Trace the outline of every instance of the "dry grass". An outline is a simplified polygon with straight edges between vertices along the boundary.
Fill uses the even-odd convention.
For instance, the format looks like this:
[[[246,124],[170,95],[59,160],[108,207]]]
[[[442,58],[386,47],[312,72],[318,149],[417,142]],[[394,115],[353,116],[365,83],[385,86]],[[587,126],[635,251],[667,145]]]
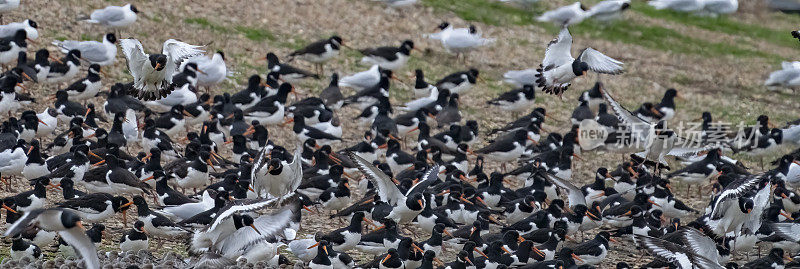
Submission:
[[[192,44],[208,44],[208,51],[224,50],[230,67],[235,73],[231,80],[216,88],[216,93],[242,90],[247,76],[254,73],[265,74],[265,62],[256,60],[271,51],[283,56],[306,43],[335,34],[342,36],[347,44],[356,48],[380,45],[394,45],[405,39],[412,39],[425,53],[416,53],[399,77],[410,84],[407,72],[420,67],[431,80],[470,67],[479,68],[485,81],[461,99],[465,118],[478,120],[484,130],[508,122],[508,117],[485,106],[485,101],[510,88],[500,81],[506,70],[535,67],[541,61],[545,45],[557,34],[556,26],[535,23],[532,19],[544,10],[569,3],[565,0],[545,1],[529,10],[484,0],[423,0],[419,6],[398,10],[390,10],[370,0],[337,0],[207,1],[176,0],[172,1],[139,1],[135,3],[142,12],[136,26],[123,31],[121,38],[137,38],[150,50],[160,49],[161,42],[168,38],[177,38]],[[607,25],[594,25],[591,21],[574,27],[576,49],[590,46],[626,63],[626,74],[600,77],[622,103],[631,108],[644,101],[658,101],[666,88],[676,87],[688,100],[679,102],[677,120],[697,119],[702,111],[711,111],[717,120],[753,122],[758,115],[767,114],[777,123],[798,117],[798,96],[793,94],[767,91],[761,85],[769,71],[778,68],[781,60],[792,60],[798,44],[788,34],[800,21],[799,17],[764,11],[762,6],[742,0],[742,11],[732,16],[712,20],[653,10],[640,1],[634,1],[634,8],[625,15],[625,21]],[[23,1],[22,7],[4,18],[18,20],[31,18],[39,22],[41,36],[35,49],[45,46],[55,52],[49,41],[57,39],[100,39],[105,29],[76,21],[78,17],[109,4],[125,4],[118,1],[83,0],[44,1]],[[438,23],[445,20],[462,27],[470,23],[477,25],[484,35],[499,39],[493,46],[472,53],[465,62],[457,61],[454,56],[445,53],[439,44],[422,38],[422,34],[431,32]],[[541,94],[536,101],[560,121],[546,123],[548,130],[565,131],[577,94],[594,83],[595,75],[578,79],[562,100]],[[620,157],[611,154],[585,153],[583,158],[590,161],[576,163],[575,183],[588,182],[597,166],[615,166]],[[347,74],[363,70],[357,52],[345,50],[342,56],[326,66],[326,71]],[[630,246],[614,245],[605,269],[619,260],[635,260],[634,250]],[[122,58],[107,71],[112,76],[103,81],[109,85],[116,81],[129,79]],[[347,141],[356,141],[363,130],[348,128],[349,119],[358,112],[348,109],[341,115]],[[115,249],[122,224],[115,222],[108,225],[112,235],[103,245],[106,250]],[[410,99],[409,86],[393,85],[392,102],[399,103]],[[318,93],[329,82],[321,80],[302,83],[298,89],[307,94]],[[274,127],[269,130],[276,142],[287,145],[294,142],[287,130]],[[311,230],[328,230],[326,223],[313,216],[305,218],[304,225]],[[156,251],[183,251],[182,241],[165,244]],[[55,88],[36,86],[38,98],[54,93]],[[695,208],[701,208],[706,201],[682,196]],[[47,101],[40,101],[36,108],[40,111]],[[51,192],[51,197],[61,196]]]

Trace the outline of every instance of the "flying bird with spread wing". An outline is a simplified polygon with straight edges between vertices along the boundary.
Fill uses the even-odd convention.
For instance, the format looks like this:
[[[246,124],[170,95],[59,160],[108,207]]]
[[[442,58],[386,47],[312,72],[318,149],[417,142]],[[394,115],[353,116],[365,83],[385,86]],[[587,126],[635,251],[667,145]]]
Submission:
[[[142,100],[149,101],[159,99],[167,96],[171,91],[172,78],[183,61],[189,58],[203,54],[205,52],[198,46],[192,45],[172,39],[165,41],[162,47],[162,54],[155,53],[149,54],[145,53],[142,45],[137,39],[124,39],[119,42],[128,64],[129,71],[134,78],[133,87],[130,94]]]
[[[597,73],[612,74],[620,74],[623,70],[623,63],[607,56],[600,52],[590,47],[583,50],[577,58],[572,57],[571,51],[573,39],[566,26],[561,29],[557,38],[554,39],[548,44],[543,61],[535,76],[537,85],[542,88],[545,92],[561,96],[568,88],[572,80],[580,76],[585,75],[587,71],[592,71]]]

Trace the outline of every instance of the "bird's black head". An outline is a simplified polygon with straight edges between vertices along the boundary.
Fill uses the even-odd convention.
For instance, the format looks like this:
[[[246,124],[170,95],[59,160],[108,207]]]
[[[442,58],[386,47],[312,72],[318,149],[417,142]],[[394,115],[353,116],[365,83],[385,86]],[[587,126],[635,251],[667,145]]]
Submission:
[[[72,58],[69,60],[73,60],[76,61],[82,57],[81,54],[80,50],[72,49],[74,50],[70,50],[67,55],[67,58]],[[165,59],[166,61],[166,56]]]
[[[776,258],[782,260],[784,257],[784,250],[781,248],[773,248],[770,252],[770,254],[769,255],[774,258]]]
[[[91,64],[88,71],[89,71],[89,73],[97,75],[100,73],[100,65],[96,64]]]
[[[563,211],[565,207],[565,203],[563,200],[559,199],[553,199],[550,204],[550,208],[555,208],[560,210]]]
[[[61,211],[61,216],[60,218],[63,226],[68,229],[75,227],[79,227],[83,228],[80,217],[77,214],[70,210],[65,210]]]
[[[60,100],[64,100],[68,97],[68,93],[66,91],[62,90],[58,90],[55,95],[57,101]]]
[[[280,64],[279,57],[278,59],[277,55],[271,52],[270,52],[268,53],[267,53],[265,58],[268,62],[268,68],[270,68],[270,69],[276,65]]]
[[[197,72],[198,70],[198,66],[197,64],[193,62],[188,62],[184,67],[184,72],[187,73],[188,73],[194,76]]]
[[[242,222],[245,226],[250,226],[254,224],[254,219],[249,215],[245,214],[241,216]]]
[[[425,203],[423,195],[420,193],[416,193],[409,197],[408,200],[407,205],[409,209],[416,210],[422,210],[424,207]]]
[[[215,52],[221,56],[224,61],[225,59],[225,55],[222,50],[218,50]]]
[[[25,43],[27,37],[27,33],[24,29],[20,29],[16,31],[13,38],[14,42],[21,46]]]
[[[260,85],[262,80],[260,76],[257,74],[253,74],[248,80],[248,89],[257,89],[259,85]]]
[[[116,43],[117,42],[117,38],[115,34],[113,33],[107,33],[105,36],[106,40],[107,40],[112,43]]]
[[[137,220],[134,224],[134,228],[138,231],[140,232],[144,232],[144,222],[140,220]]]
[[[575,76],[581,76],[586,74],[586,73],[589,69],[589,67],[587,63],[576,59],[572,64],[572,70]]]
[[[580,4],[580,6],[581,10],[585,10],[584,11],[588,10],[588,7],[583,4]]]
[[[634,206],[630,208],[630,215],[634,217],[640,217],[644,215],[644,212],[642,208],[638,206]]]
[[[130,10],[133,12],[138,14],[140,12],[135,6],[131,4],[130,6]]]
[[[677,96],[678,94],[677,90],[673,88],[671,88],[667,90],[664,95],[664,98],[673,98]]]
[[[769,121],[769,117],[765,115],[759,115],[757,118],[757,122],[761,124],[760,125],[764,126],[768,125]]]
[[[443,30],[450,26],[450,23],[445,21],[441,23],[437,26],[438,29]]]
[[[343,39],[337,35],[336,35],[329,37],[329,42],[337,47],[342,44],[343,44]]]
[[[621,10],[625,10],[630,8],[632,6],[628,3],[623,3],[621,7],[620,8]]]
[[[179,105],[181,104],[177,105],[176,105],[171,108],[171,112],[177,115],[183,115],[184,108],[183,105]]]
[[[610,177],[610,175],[608,169],[604,167],[599,167],[596,172],[596,176],[599,178],[605,178]]]
[[[415,79],[416,77],[415,84],[415,88],[419,89],[428,87],[428,84],[425,80],[423,72],[421,69],[416,69],[415,72]]]
[[[117,196],[112,198],[112,203],[114,206],[114,211],[117,212],[121,211],[126,210],[129,208],[132,203],[126,198],[122,196]]]
[[[754,202],[752,199],[743,197],[741,198],[740,198],[738,202],[739,208],[743,213],[749,213],[753,210],[754,206]]]
[[[469,33],[472,34],[476,34],[477,32],[477,28],[476,26],[471,24],[470,26],[469,24],[468,30],[469,28]]]
[[[479,76],[479,72],[478,70],[474,68],[470,68],[468,71],[469,75],[470,75],[475,78],[478,78]]]
[[[703,122],[712,122],[712,116],[710,112],[706,111],[705,110],[702,114],[701,119],[702,117]]]
[[[773,128],[770,133],[771,138],[774,139],[777,144],[781,144],[782,143],[783,133],[782,129],[777,128]]]
[[[140,195],[137,195],[133,197],[133,204],[139,206],[147,206],[147,203],[145,199]]]
[[[522,130],[521,130],[514,132],[514,140],[521,143],[527,139],[528,139],[528,135],[526,131]]]
[[[155,70],[159,71],[163,70],[166,65],[167,61],[167,59],[166,55],[160,54],[150,54],[149,56],[149,60],[151,65]]]
[[[628,269],[633,268],[625,262],[619,262],[618,264],[617,262],[616,269]]]
[[[410,40],[406,40],[404,41],[403,41],[400,47],[400,51],[406,54],[409,54],[412,49],[413,51],[414,47],[414,42]]]
[[[436,253],[434,251],[430,250],[426,250],[424,253],[424,259],[428,261],[433,261],[434,257],[435,259]]]
[[[44,49],[39,49],[41,50],[36,51],[35,55],[35,59],[37,62],[44,61],[48,60],[49,56],[50,55],[48,50]]]
[[[344,170],[343,166],[339,165],[332,165],[329,170],[329,174],[333,176],[340,176],[343,174]]]
[[[28,19],[27,21],[29,26],[33,28],[39,29],[38,28],[38,24],[34,20]]]

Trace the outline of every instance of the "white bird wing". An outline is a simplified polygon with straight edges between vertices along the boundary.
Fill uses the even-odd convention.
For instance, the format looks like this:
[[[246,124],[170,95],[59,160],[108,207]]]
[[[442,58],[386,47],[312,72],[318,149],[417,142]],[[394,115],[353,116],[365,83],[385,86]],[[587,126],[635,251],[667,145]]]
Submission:
[[[47,210],[44,209],[38,209],[25,212],[22,217],[12,224],[12,226],[7,229],[4,234],[5,237],[15,236],[20,233],[33,221],[41,214]]]
[[[800,242],[800,223],[771,223],[770,228],[780,236],[785,239],[795,242]]]
[[[257,231],[249,227],[242,227],[226,238],[219,244],[219,249],[223,255],[230,257],[229,254],[233,254],[240,252],[249,247],[266,242],[275,243],[282,237],[284,229],[290,226],[294,215],[301,210],[300,201],[296,199],[292,204],[285,207],[279,211],[272,214],[262,215],[256,218],[253,225]]]
[[[717,252],[716,245],[715,241],[696,229],[689,227],[683,227],[680,231],[683,241],[685,246],[689,247],[692,251],[694,253],[707,258],[712,261],[719,261],[719,253]]]
[[[217,228],[218,225],[235,214],[235,213],[246,212],[250,212],[269,207],[277,205],[283,201],[283,203],[292,202],[298,199],[297,193],[291,193],[284,196],[270,199],[244,199],[236,200],[230,203],[223,208],[222,208],[213,221],[211,225],[206,227],[205,231],[211,231]]]
[[[580,56],[579,55],[579,60],[588,64],[590,70],[598,73],[613,74],[618,74],[622,73],[623,69],[623,63],[619,61],[607,56],[600,52],[590,47],[585,49],[584,49]]]
[[[551,174],[547,173],[547,179],[552,182],[556,185],[568,191],[568,198],[569,206],[572,207],[581,204],[586,205],[585,197],[580,189],[566,180],[557,177]]]
[[[571,55],[571,48],[573,40],[571,35],[567,27],[562,27],[558,37],[554,39],[549,43],[545,53],[545,56],[542,62],[542,66],[545,71],[566,64],[571,63],[574,59]]]
[[[140,74],[142,67],[148,60],[148,55],[144,51],[142,45],[138,40],[134,39],[122,39],[120,42],[120,46],[125,57],[128,63],[128,67],[131,74],[135,79],[139,78],[143,74]]]
[[[290,183],[288,184],[288,188],[287,193],[291,193],[295,192],[301,183],[303,178],[302,163],[301,159],[302,151],[302,145],[297,145],[293,158],[292,163],[289,164],[289,173],[288,178],[290,179]]]
[[[360,171],[371,181],[377,186],[379,195],[382,201],[386,202],[393,206],[397,204],[397,202],[405,198],[402,192],[398,188],[390,177],[384,173],[379,169],[364,159],[354,152],[350,152],[349,156],[355,161]]]
[[[635,241],[643,248],[647,249],[654,255],[659,258],[670,262],[682,267],[677,268],[689,269],[693,268],[708,269],[725,269],[715,261],[688,251],[683,247],[668,241],[657,238],[641,235],[634,235]],[[688,265],[692,267],[683,267],[681,266]]]
[[[439,169],[439,165],[434,165],[433,167],[429,168],[421,178],[422,179],[418,183],[414,185],[406,192],[405,196],[407,197],[415,193],[421,193],[425,191],[431,184],[433,184],[438,177]]]
[[[487,38],[483,38],[478,34],[472,34],[467,31],[465,32],[455,32],[450,35],[445,41],[448,46],[456,48],[467,48],[480,46],[487,45],[495,41],[493,39]]]
[[[752,188],[757,186],[761,179],[760,176],[747,176],[738,179],[728,185],[717,197],[714,203],[711,215],[711,219],[718,219],[722,217],[727,210],[729,206],[735,206],[737,199],[745,194]]]
[[[168,59],[165,69],[167,72],[166,77],[170,83],[174,72],[176,72],[178,66],[180,66],[183,61],[194,56],[202,56],[205,51],[200,49],[202,46],[193,45],[173,39],[169,39],[163,43],[162,54],[166,55]]]
[[[751,213],[747,214],[747,218],[744,222],[742,226],[742,230],[757,231],[761,227],[762,223],[762,214],[770,201],[771,193],[771,183],[767,183],[765,187],[758,191],[752,200],[754,201],[754,206]]]
[[[371,83],[377,77],[379,77],[379,65],[373,65],[370,69],[347,76],[341,78],[339,82],[340,87],[364,87],[368,86],[367,83]]]
[[[267,151],[270,147],[266,146],[260,150],[253,163],[253,167],[251,171],[251,176],[253,188],[259,196],[266,190],[267,192],[269,186],[268,182],[265,182],[267,177],[266,177],[268,165]]]
[[[701,154],[707,153],[709,150],[713,150],[722,147],[722,145],[710,144],[703,145],[698,143],[698,141],[691,139],[684,138],[676,135],[676,140],[675,145],[688,145],[685,147],[673,147],[666,155],[674,156],[681,159],[686,160],[702,159],[703,157]]]
[[[624,3],[628,2],[630,1],[618,0],[607,0],[596,4],[590,8],[587,12],[589,17],[593,16],[597,14],[612,12],[618,11]]]
[[[621,123],[625,125],[631,130],[627,130],[633,133],[631,135],[636,135],[637,139],[641,139],[638,141],[646,141],[647,137],[650,132],[650,123],[639,117],[623,107],[608,93],[608,91],[601,87],[601,91],[603,96],[606,101],[614,111]]]
[[[103,9],[94,10],[90,16],[92,20],[100,22],[111,22],[123,20],[125,16],[125,12],[122,7],[114,6],[110,6]]]
[[[524,85],[535,85],[535,80],[536,80],[535,76],[537,72],[536,69],[532,69],[518,70],[511,70],[506,72],[503,76],[506,83],[513,84],[521,88]]]
[[[83,259],[87,268],[91,269],[100,268],[100,264],[95,245],[82,229],[75,227],[75,228],[59,231],[58,232],[62,239],[75,249]]]

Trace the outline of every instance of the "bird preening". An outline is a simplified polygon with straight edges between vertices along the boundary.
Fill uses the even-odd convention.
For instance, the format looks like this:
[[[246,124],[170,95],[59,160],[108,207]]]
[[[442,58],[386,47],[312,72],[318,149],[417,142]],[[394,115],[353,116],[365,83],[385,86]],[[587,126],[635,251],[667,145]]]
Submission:
[[[0,26],[0,210],[6,218],[2,246],[7,250],[0,267],[71,268],[151,267],[190,268],[584,268],[795,268],[800,247],[800,150],[800,120],[774,125],[785,117],[769,108],[744,116],[692,98],[702,94],[683,83],[661,86],[643,73],[663,59],[636,50],[624,51],[586,31],[582,24],[597,24],[600,33],[619,26],[631,13],[689,12],[699,20],[737,11],[737,0],[650,0],[646,11],[630,0],[604,0],[590,7],[578,2],[524,18],[558,25],[515,37],[514,46],[543,49],[531,60],[490,58],[510,46],[505,27],[472,19],[421,19],[416,1],[406,0],[340,1],[352,5],[386,4],[385,16],[420,24],[386,31],[377,25],[347,25],[375,33],[369,37],[327,25],[305,27],[295,35],[227,25],[210,18],[166,17],[156,4],[138,3],[92,9],[81,3],[79,19],[54,25],[53,19],[36,17]],[[796,87],[800,64],[787,61],[766,80],[767,88]],[[18,1],[0,1],[0,16],[15,18],[23,12]],[[518,0],[487,3],[495,10],[515,10],[538,1]],[[178,18],[172,27],[216,35],[150,30]],[[715,122],[740,118],[753,123],[738,129]],[[684,119],[698,118],[695,133],[686,133]],[[302,5],[284,12],[293,16],[305,12]],[[240,49],[239,37],[245,39],[255,46]],[[796,30],[784,37],[800,38]]]

